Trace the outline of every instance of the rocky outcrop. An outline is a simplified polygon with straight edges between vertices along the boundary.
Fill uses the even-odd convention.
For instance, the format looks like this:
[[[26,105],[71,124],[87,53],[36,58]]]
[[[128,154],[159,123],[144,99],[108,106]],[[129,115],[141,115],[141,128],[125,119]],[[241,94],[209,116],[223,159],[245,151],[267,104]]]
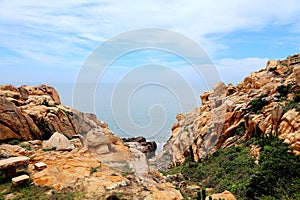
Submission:
[[[36,138],[39,139],[43,136],[42,135],[40,131],[32,119],[24,112],[13,103],[6,99],[7,98],[0,97],[0,133],[1,131],[0,137],[0,141],[3,140],[15,139],[24,140],[31,140]]]
[[[281,61],[269,61],[265,69],[252,73],[236,86],[230,84],[227,86],[223,83],[217,83],[212,90],[204,92],[200,97],[202,105],[194,110],[186,113],[179,114],[177,117],[178,122],[172,126],[172,136],[164,146],[163,150],[159,154],[149,161],[153,167],[161,170],[165,170],[171,166],[181,165],[187,156],[191,154],[195,161],[201,161],[220,147],[225,148],[237,144],[241,141],[251,138],[254,134],[267,135],[277,135],[287,143],[294,149],[295,154],[300,154],[299,148],[300,146],[299,133],[300,123],[299,118],[300,112],[299,97],[296,96],[300,94],[299,73],[300,64],[296,62],[286,65]]]
[[[107,124],[97,119],[96,115],[88,113],[83,113],[67,106],[62,105],[57,91],[52,87],[45,85],[40,85],[35,87],[27,86],[16,87],[11,85],[2,85],[0,88],[0,128],[1,130],[0,141],[4,141],[13,139],[24,140],[42,139],[45,140],[49,139],[53,133],[58,132],[63,134],[70,139],[73,136],[78,134],[85,135],[91,130],[99,127],[103,129],[102,132],[107,135],[109,140],[114,143],[121,142],[120,138],[114,135],[108,128]]]
[[[129,147],[129,148],[133,148],[138,150],[142,152],[146,155],[147,159],[152,158],[154,155],[155,157],[155,152],[157,148],[157,145],[155,141],[146,142],[146,138],[142,137],[138,137],[136,138],[124,138],[122,139],[125,145]]]

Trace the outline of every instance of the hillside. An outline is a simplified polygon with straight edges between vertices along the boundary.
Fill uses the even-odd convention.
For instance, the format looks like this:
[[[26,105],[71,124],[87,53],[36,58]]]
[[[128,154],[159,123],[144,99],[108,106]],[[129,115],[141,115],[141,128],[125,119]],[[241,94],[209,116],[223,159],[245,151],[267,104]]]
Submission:
[[[172,126],[172,135],[165,145],[162,151],[157,156],[150,160],[150,165],[154,168],[161,170],[166,177],[175,185],[181,188],[181,192],[186,199],[196,199],[198,195],[190,189],[196,187],[205,188],[208,192],[216,193],[228,190],[234,194],[237,199],[300,199],[300,192],[300,104],[300,54],[291,56],[284,60],[274,60],[268,61],[266,68],[252,73],[236,86],[231,84],[227,86],[223,83],[217,83],[213,89],[200,95],[203,104],[193,111],[176,115],[178,122]],[[236,199],[231,196],[226,196],[226,192],[218,195],[211,195],[216,199]]]
[[[172,136],[164,146],[163,151],[151,161],[153,166],[161,170],[165,170],[172,166],[181,165],[185,159],[191,152],[195,161],[200,161],[219,148],[226,148],[234,145],[243,140],[249,139],[254,135],[277,135],[294,149],[295,154],[300,155],[300,112],[299,104],[300,100],[300,56],[299,54],[282,61],[276,60],[270,60],[267,64],[266,68],[252,73],[236,86],[230,84],[227,86],[221,82],[216,84],[213,89],[200,95],[203,105],[190,112],[184,113],[176,115],[178,122],[172,126]]]

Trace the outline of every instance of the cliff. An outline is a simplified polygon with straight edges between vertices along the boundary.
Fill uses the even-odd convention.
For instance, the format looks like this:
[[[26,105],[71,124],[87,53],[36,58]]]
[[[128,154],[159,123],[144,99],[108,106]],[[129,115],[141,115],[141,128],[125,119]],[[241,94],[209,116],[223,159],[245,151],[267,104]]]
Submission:
[[[236,145],[242,141],[249,139],[254,135],[277,135],[294,149],[294,153],[300,155],[300,123],[299,119],[300,115],[300,62],[299,55],[290,56],[285,60],[269,60],[265,69],[252,73],[236,86],[231,84],[227,85],[221,82],[216,84],[213,89],[200,95],[202,105],[194,110],[189,112],[177,115],[178,122],[172,126],[172,136],[164,146],[162,152],[150,161],[151,165],[155,168],[162,170],[168,169],[169,167],[181,165],[185,160],[188,155],[192,154],[194,161],[201,161],[211,154],[219,148],[224,148]]]

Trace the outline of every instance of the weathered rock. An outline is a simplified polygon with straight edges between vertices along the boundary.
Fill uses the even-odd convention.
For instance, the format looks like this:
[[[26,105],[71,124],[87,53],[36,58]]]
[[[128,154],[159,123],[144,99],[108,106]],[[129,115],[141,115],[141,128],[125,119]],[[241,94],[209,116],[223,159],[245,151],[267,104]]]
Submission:
[[[280,133],[279,137],[294,148],[294,154],[300,154],[298,150],[300,139],[297,135],[300,128],[300,115],[295,109],[289,110],[283,114],[283,107],[287,108],[286,104],[294,104],[295,108],[297,103],[293,100],[296,95],[296,91],[300,90],[300,68],[299,62],[293,63],[288,62],[289,59],[282,61],[269,61],[265,69],[252,73],[235,87],[230,84],[226,87],[225,83],[217,83],[211,91],[205,92],[200,96],[202,102],[201,106],[190,112],[182,113],[177,115],[177,123],[171,126],[172,136],[164,146],[163,150],[156,156],[148,161],[155,168],[161,170],[165,170],[169,167],[182,164],[187,156],[192,154],[194,161],[200,161],[220,147],[225,148],[236,145],[244,140],[250,139],[254,135],[267,135]],[[292,84],[292,88],[288,93],[284,101],[280,93],[276,94],[278,86]],[[299,82],[297,86],[294,82]]]
[[[122,143],[120,138],[114,135],[108,128],[106,123],[97,119],[96,115],[88,113],[83,113],[69,107],[61,105],[60,99],[58,93],[53,87],[42,85],[34,87],[28,86],[22,86],[18,88],[11,85],[4,85],[0,87],[0,128],[2,133],[0,136],[0,141],[12,139],[25,140],[41,139],[46,140],[50,138],[53,133],[58,132],[62,133],[70,139],[75,135],[78,134],[86,135],[90,130],[99,127],[101,127],[111,143]]]
[[[2,160],[0,160],[0,169],[6,178],[10,179],[16,175],[16,168],[21,165],[23,165],[27,163],[29,159],[30,158],[22,156],[20,157],[13,157]]]
[[[29,180],[29,176],[27,175],[23,175],[16,177],[12,178],[12,184],[15,186],[20,186],[26,184]]]
[[[136,138],[124,138],[122,139],[125,145],[129,147],[130,148],[134,148],[142,152],[146,155],[147,159],[152,158],[155,154],[156,148],[157,150],[157,146],[155,142],[156,141],[153,141],[147,142],[145,138],[143,137],[138,137]]]
[[[213,198],[211,199],[217,199],[232,200],[236,200],[236,199],[232,193],[228,191],[223,191],[225,192],[209,195]],[[205,198],[207,199],[205,200],[209,200],[209,196]]]
[[[31,118],[25,113],[11,102],[4,98],[0,97],[0,128],[1,132],[0,137],[0,141],[3,140],[13,139],[26,140],[31,140],[35,138],[41,138],[41,132]]]
[[[84,145],[90,149],[88,150],[90,150],[98,154],[105,154],[110,152],[109,147],[110,142],[106,135],[104,133],[102,129],[102,128],[98,127],[100,128],[95,128],[88,132],[84,140]]]
[[[200,98],[203,106],[206,102],[210,101],[209,100],[210,92],[207,91],[205,92],[204,93],[200,95]]]
[[[297,67],[294,67],[293,71],[293,75],[298,86],[300,86],[300,66],[295,66]]]
[[[57,150],[71,150],[75,148],[67,137],[60,133],[56,132],[50,137],[50,139],[46,141],[44,141],[43,146],[44,149],[50,149],[55,148]]]
[[[39,171],[43,170],[43,169],[47,168],[47,164],[43,162],[39,162],[34,164],[34,168]]]
[[[183,199],[183,198],[179,190],[174,189],[174,187],[169,183],[159,184],[159,187],[153,188],[155,187],[147,187],[151,189],[151,194],[148,195],[143,199],[148,200],[179,200]]]

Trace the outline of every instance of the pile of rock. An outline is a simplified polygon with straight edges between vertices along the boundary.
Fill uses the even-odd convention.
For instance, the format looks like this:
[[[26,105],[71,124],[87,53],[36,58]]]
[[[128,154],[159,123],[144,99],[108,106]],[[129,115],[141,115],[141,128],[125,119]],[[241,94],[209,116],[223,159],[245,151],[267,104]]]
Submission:
[[[124,144],[130,148],[133,148],[138,150],[142,152],[146,155],[147,159],[149,159],[155,156],[155,152],[157,148],[157,145],[155,141],[146,142],[146,138],[142,137],[137,137],[135,138],[123,138]]]

